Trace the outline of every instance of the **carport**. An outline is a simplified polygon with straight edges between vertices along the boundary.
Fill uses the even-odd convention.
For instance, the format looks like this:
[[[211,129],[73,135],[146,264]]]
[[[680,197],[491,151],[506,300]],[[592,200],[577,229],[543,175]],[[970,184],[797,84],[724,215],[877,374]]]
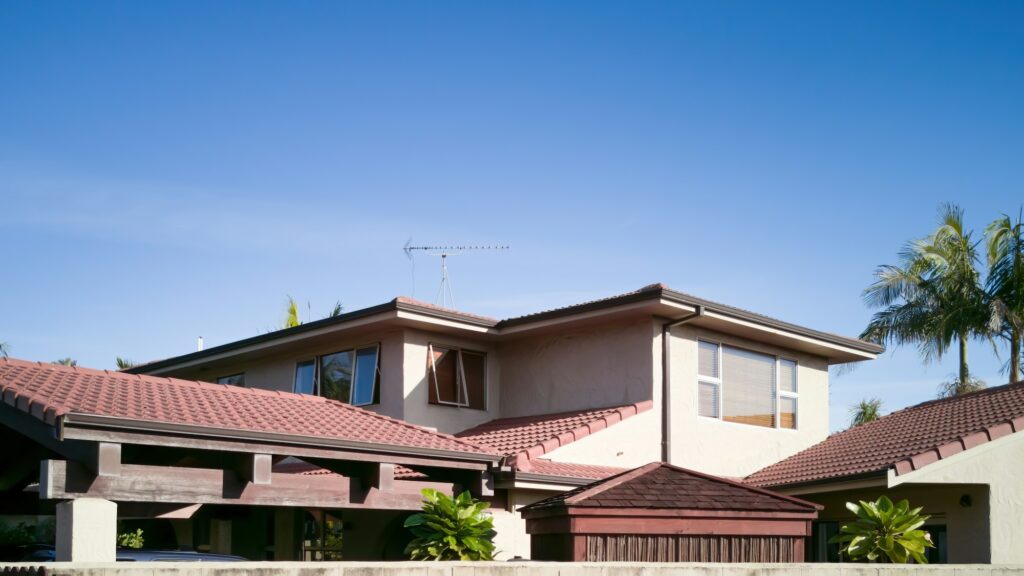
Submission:
[[[246,548],[251,559],[298,559],[303,554],[302,511],[322,519],[326,511],[355,510],[363,527],[393,525],[395,514],[418,510],[424,486],[451,492],[464,488],[485,499],[492,496],[490,471],[501,457],[488,448],[322,397],[0,359],[0,438],[5,464],[0,479],[0,514],[56,514],[58,560],[113,561],[118,518],[173,518],[178,541],[185,548],[198,544],[216,552],[234,553],[245,543],[232,538],[232,527],[244,537],[256,533],[265,540]],[[278,472],[273,467],[299,458],[334,474],[312,475]],[[395,477],[396,466],[417,472],[404,479]]]
[[[579,561],[709,562],[803,562],[806,541],[820,505],[662,463],[656,462],[526,506],[522,510],[531,539],[532,557],[536,560]]]

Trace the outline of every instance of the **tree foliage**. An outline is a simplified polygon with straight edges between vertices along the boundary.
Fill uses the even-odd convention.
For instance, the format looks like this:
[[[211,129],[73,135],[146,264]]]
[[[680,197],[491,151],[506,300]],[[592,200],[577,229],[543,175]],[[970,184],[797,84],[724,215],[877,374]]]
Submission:
[[[52,362],[52,364],[73,367],[77,366],[77,361],[69,357],[59,359]]]
[[[118,370],[126,370],[134,367],[137,365],[134,361],[124,358],[120,357],[116,357],[115,361],[117,366]]]
[[[422,512],[410,516],[403,524],[412,531],[414,538],[404,550],[412,560],[492,560],[494,553],[493,539],[496,534],[493,528],[493,518],[486,511],[488,503],[475,501],[468,492],[463,492],[454,498],[432,489],[424,489],[422,493],[424,497]]]
[[[295,301],[292,297],[288,296],[288,302],[286,308],[285,319],[283,323],[283,328],[290,328],[298,326],[302,323],[300,319],[297,305]]]
[[[959,372],[951,387],[957,393],[965,392],[984,384],[971,378],[968,366],[968,341],[973,337],[987,337],[989,333],[990,312],[978,269],[977,243],[964,225],[962,209],[951,204],[941,206],[939,226],[928,237],[908,243],[901,252],[899,265],[883,265],[876,270],[874,283],[865,290],[863,296],[869,306],[882,309],[875,313],[861,337],[882,344],[917,345],[925,362],[943,358],[954,343],[958,345]]]
[[[851,417],[851,422],[850,427],[853,427],[877,420],[880,416],[880,412],[882,405],[881,399],[877,398],[865,399],[850,407]]]
[[[1024,332],[1024,225],[1020,211],[1015,223],[1005,214],[993,221],[986,229],[986,253],[989,270],[986,284],[986,288],[990,298],[990,328],[994,334],[1007,340],[1009,345],[1009,355],[1008,370],[1011,382],[1021,379],[1022,339]]]
[[[7,358],[9,354],[9,343],[0,341],[0,357]]]
[[[117,536],[117,545],[123,548],[139,549],[143,548],[144,544],[143,530],[140,528],[135,531],[122,533]]]
[[[853,523],[841,525],[840,533],[829,541],[842,544],[840,551],[854,561],[901,563],[916,562],[922,564],[927,563],[926,550],[934,547],[929,532],[920,529],[929,518],[920,514],[922,507],[911,509],[906,499],[894,504],[887,496],[883,495],[874,502],[862,501],[858,503],[847,502],[846,507],[858,517]]]

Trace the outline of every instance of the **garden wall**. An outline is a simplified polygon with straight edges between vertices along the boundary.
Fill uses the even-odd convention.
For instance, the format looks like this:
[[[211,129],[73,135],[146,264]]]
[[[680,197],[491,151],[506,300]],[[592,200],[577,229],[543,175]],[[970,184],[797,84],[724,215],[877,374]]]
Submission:
[[[545,562],[433,563],[413,562],[391,563],[340,562],[330,563],[264,562],[224,563],[162,563],[83,564],[57,563],[43,565],[13,564],[0,565],[0,574],[37,574],[41,576],[933,576],[1024,576],[1024,566],[970,565],[891,566],[844,564],[668,564],[642,563],[553,563]]]

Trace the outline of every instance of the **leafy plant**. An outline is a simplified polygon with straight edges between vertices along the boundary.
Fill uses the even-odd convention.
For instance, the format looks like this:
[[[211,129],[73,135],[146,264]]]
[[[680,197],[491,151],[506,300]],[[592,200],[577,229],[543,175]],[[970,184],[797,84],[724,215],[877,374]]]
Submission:
[[[850,427],[853,427],[877,420],[880,416],[880,412],[882,405],[882,401],[878,398],[862,399],[858,404],[851,406],[850,411],[852,415]]]
[[[928,563],[925,554],[927,548],[935,548],[927,531],[919,529],[930,517],[920,515],[921,507],[910,509],[909,502],[905,499],[894,504],[887,496],[883,495],[874,502],[862,501],[858,503],[847,502],[846,507],[858,517],[855,522],[841,526],[839,534],[830,539],[830,543],[844,544],[839,551],[854,561],[908,563],[912,560],[921,564]]]
[[[493,539],[496,534],[493,528],[493,518],[485,511],[489,504],[477,501],[466,491],[454,498],[432,489],[424,489],[422,493],[424,497],[422,512],[411,516],[405,521],[404,526],[410,529],[414,537],[405,550],[412,560],[492,560],[494,555]]]
[[[288,300],[286,308],[285,318],[282,328],[290,328],[298,326],[302,324],[299,315],[297,304],[292,297],[288,296]]]
[[[143,548],[144,544],[143,530],[140,528],[133,532],[128,532],[122,533],[117,536],[117,545],[124,548],[139,549]]]
[[[77,367],[77,361],[69,357],[59,359],[52,362],[52,364],[65,366],[72,367]]]
[[[126,370],[134,367],[137,365],[134,361],[124,358],[120,357],[116,357],[115,361],[117,366],[118,370]]]

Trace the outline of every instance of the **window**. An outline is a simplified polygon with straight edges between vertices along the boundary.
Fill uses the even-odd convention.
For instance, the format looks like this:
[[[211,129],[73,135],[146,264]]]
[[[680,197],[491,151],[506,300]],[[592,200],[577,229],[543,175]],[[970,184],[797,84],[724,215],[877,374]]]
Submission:
[[[312,360],[297,362],[293,390],[297,393],[314,394],[359,406],[379,403],[379,345],[373,345],[324,355]]]
[[[235,374],[221,377],[217,378],[217,383],[237,386],[244,387],[245,385],[245,375],[246,374],[242,373]]]
[[[482,410],[486,409],[486,357],[484,353],[449,347],[436,346],[431,344],[428,348],[427,370],[428,374],[428,395],[430,404],[459,406]]]
[[[769,355],[702,340],[698,342],[698,415],[738,423],[766,427],[796,429],[798,422],[798,405],[797,362]]]

